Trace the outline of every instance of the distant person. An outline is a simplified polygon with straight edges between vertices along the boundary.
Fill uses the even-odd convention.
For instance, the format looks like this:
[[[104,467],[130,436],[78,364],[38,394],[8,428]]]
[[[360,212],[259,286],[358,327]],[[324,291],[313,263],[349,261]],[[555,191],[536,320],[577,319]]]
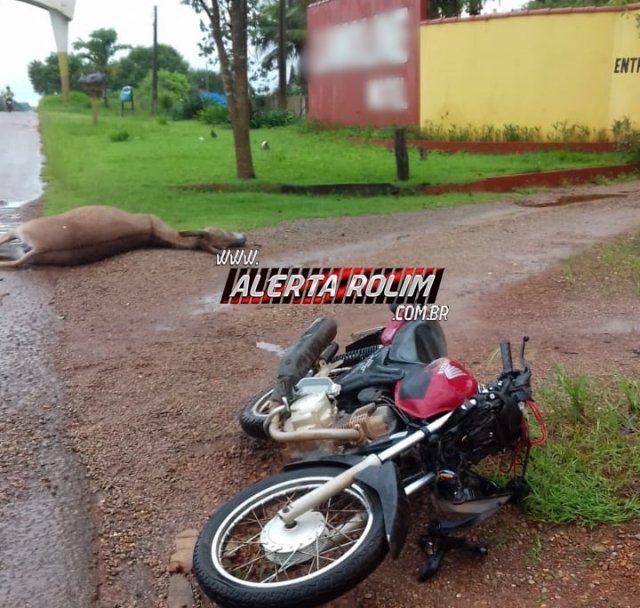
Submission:
[[[13,92],[8,84],[5,90],[2,95],[4,98],[5,107],[8,113],[13,110],[14,102],[14,96]]]

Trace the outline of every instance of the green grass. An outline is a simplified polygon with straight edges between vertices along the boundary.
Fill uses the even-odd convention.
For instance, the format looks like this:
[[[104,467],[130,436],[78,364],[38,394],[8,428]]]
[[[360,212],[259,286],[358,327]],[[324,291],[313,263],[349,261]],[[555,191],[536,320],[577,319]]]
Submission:
[[[622,236],[597,246],[587,253],[572,258],[564,264],[563,277],[566,284],[576,290],[587,290],[605,295],[615,294],[636,297],[640,297],[640,233],[634,232]]]
[[[526,501],[531,513],[542,520],[557,523],[579,522],[589,526],[606,523],[617,523],[640,516],[640,381],[618,378],[606,380],[593,377],[573,377],[558,368],[554,378],[538,391],[538,399],[544,406],[549,438],[545,447],[534,449],[528,474],[533,493]]]
[[[248,229],[291,219],[372,213],[381,214],[495,200],[500,195],[456,194],[434,196],[372,197],[328,196],[324,197],[272,194],[257,191],[258,182],[244,182],[242,192],[222,193],[184,191],[176,186],[197,183],[227,183],[237,185],[231,130],[216,127],[217,139],[210,136],[210,127],[195,121],[165,122],[128,114],[121,119],[117,103],[108,111],[101,107],[98,125],[92,126],[87,98],[77,94],[68,106],[55,99],[46,99],[40,108],[44,150],[47,158],[44,177],[47,182],[46,213],[52,214],[85,204],[109,204],[132,211],[156,213],[178,228],[216,224],[222,227]],[[286,128],[255,130],[251,134],[255,166],[259,181],[272,183],[311,184],[354,182],[395,182],[395,162],[393,154],[382,148],[370,145],[349,143],[341,132],[312,132],[294,126]],[[510,155],[430,154],[428,160],[420,162],[414,150],[411,161],[412,183],[458,183],[496,175],[620,162],[616,154],[587,154],[563,152]],[[260,150],[260,142],[267,138],[271,150]]]
[[[542,540],[539,532],[536,532],[531,546],[527,553],[529,560],[535,564],[538,564],[542,562],[543,556],[544,551],[543,550]]]

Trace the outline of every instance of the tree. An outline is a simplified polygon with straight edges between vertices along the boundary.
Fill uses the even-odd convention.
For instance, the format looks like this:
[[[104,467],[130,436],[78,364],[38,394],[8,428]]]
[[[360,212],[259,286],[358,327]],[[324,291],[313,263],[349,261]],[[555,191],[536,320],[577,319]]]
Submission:
[[[119,50],[128,49],[130,45],[117,44],[117,32],[113,29],[109,29],[101,28],[90,33],[88,41],[79,40],[73,43],[73,48],[80,51],[80,57],[87,61],[90,68],[96,71],[104,73],[107,77],[107,82],[110,81],[113,63],[113,57]],[[103,93],[105,107],[108,107],[108,86],[105,86]]]
[[[189,71],[188,76],[190,82],[193,88],[200,90],[219,92],[223,91],[223,85],[221,76],[218,72],[214,72],[206,69],[193,69]]]
[[[151,69],[153,48],[151,47],[137,46],[132,48],[127,56],[114,63],[112,67],[112,74],[111,89],[117,90],[126,85],[137,87]],[[189,65],[179,52],[169,45],[158,44],[158,69],[176,73],[189,74]]]
[[[185,98],[191,89],[190,82],[185,74],[177,72],[171,72],[163,69],[158,71],[158,96],[160,108],[165,112],[169,112],[174,105],[181,99]],[[151,87],[152,75],[150,69],[139,85],[139,94],[141,98],[151,99]]]
[[[30,62],[28,68],[28,75],[34,91],[42,95],[61,94],[61,87],[58,57],[56,53],[52,53],[46,57],[44,61],[35,60]],[[68,58],[69,64],[69,76],[71,89],[78,89],[77,81],[82,71],[82,61],[76,54],[69,54]]]
[[[458,17],[465,11],[470,15],[479,15],[486,0],[432,0],[428,6],[429,18],[437,18]]]
[[[210,52],[216,50],[234,138],[237,176],[241,179],[251,179],[255,177],[249,137],[250,111],[248,68],[248,26],[249,0],[182,0],[183,4],[190,5],[197,13],[205,15],[206,23],[202,23],[203,30],[209,32],[214,45],[205,45],[203,51]]]
[[[315,0],[289,0],[284,15],[284,35],[280,34],[281,7],[285,0],[270,0],[259,9],[257,17],[255,32],[252,42],[262,55],[262,66],[264,70],[270,71],[277,67],[279,74],[279,93],[280,97],[286,94],[287,76],[286,60],[296,61],[300,64],[303,57],[307,42],[306,10],[308,6]],[[291,69],[291,77],[302,77],[302,69]],[[285,41],[284,52],[281,51],[280,40]]]

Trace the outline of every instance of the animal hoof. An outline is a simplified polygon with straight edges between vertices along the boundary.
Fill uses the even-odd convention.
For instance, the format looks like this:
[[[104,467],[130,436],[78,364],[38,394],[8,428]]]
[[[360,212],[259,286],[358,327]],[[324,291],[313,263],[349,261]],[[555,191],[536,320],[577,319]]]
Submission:
[[[236,232],[233,233],[234,239],[233,245],[236,246],[241,247],[245,245],[246,241],[246,235],[242,233]]]

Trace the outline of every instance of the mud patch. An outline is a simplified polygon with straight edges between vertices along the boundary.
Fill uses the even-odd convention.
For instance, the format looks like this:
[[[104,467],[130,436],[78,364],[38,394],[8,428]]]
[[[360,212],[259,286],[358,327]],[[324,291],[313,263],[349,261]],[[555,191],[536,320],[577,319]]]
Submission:
[[[625,198],[627,194],[617,193],[613,193],[605,195],[603,194],[565,195],[557,197],[549,196],[546,197],[542,196],[534,200],[528,199],[516,202],[516,204],[526,207],[548,207],[568,205],[568,204],[610,199]]]

